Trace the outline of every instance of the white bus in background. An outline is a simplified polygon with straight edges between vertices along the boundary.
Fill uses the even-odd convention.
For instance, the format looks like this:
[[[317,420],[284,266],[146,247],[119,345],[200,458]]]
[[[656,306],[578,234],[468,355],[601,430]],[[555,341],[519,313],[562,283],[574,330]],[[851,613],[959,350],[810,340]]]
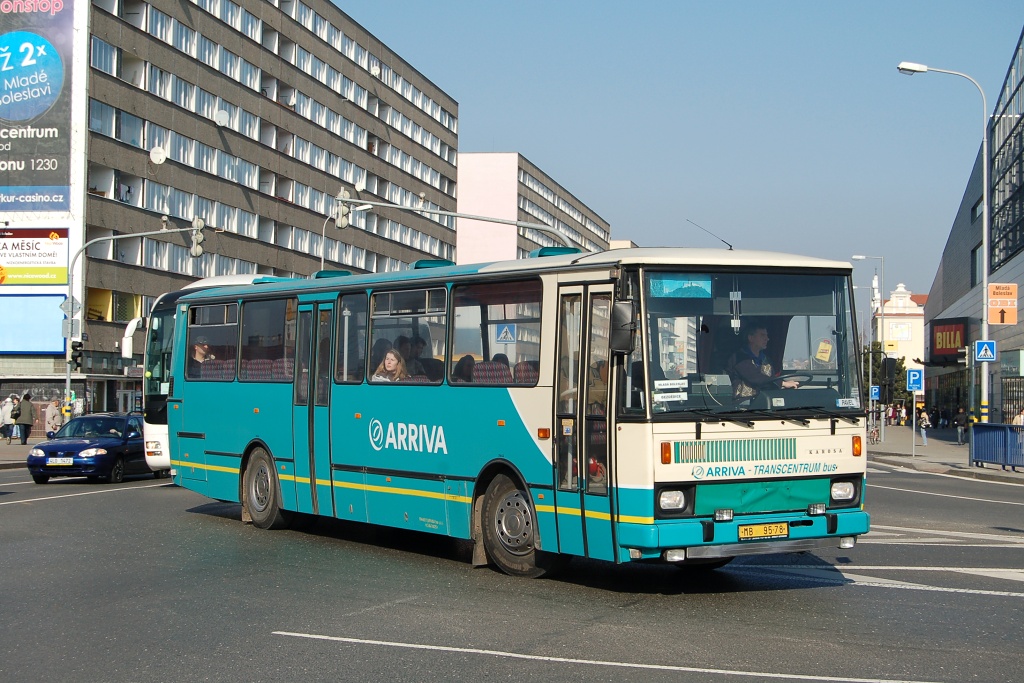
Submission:
[[[143,405],[145,452],[146,462],[159,479],[172,473],[168,436],[166,400],[169,392],[170,370],[172,363],[171,347],[177,300],[185,294],[200,289],[223,286],[251,284],[256,279],[267,276],[258,274],[217,276],[202,279],[189,284],[177,291],[161,295],[154,304],[148,318],[134,318],[127,325],[121,345],[121,357],[130,361],[134,354],[133,335],[141,329],[146,330],[143,367]]]

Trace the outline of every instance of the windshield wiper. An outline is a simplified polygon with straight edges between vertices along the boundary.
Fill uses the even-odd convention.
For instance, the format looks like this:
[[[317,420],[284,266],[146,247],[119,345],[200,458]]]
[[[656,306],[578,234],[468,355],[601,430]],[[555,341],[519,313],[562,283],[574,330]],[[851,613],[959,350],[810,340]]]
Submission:
[[[703,421],[709,422],[726,421],[747,427],[754,427],[754,422],[734,416],[740,411],[730,411],[720,412],[709,409],[689,409],[683,412],[705,415],[706,417]]]
[[[841,419],[855,425],[859,424],[859,418],[853,417],[817,406],[812,407],[792,407],[780,408],[775,412],[796,411],[798,410],[812,413],[812,417],[819,417],[823,415],[830,418]]]

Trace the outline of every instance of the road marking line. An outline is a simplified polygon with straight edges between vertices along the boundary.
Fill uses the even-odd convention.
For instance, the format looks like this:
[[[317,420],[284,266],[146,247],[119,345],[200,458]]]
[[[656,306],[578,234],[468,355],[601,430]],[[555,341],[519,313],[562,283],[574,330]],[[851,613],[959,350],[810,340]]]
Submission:
[[[876,525],[872,524],[872,529],[887,530],[893,532],[911,532],[930,535],[940,534],[946,536],[951,536],[972,539],[982,539],[1012,543],[1019,543],[1024,544],[1024,537],[1007,535],[974,533],[970,532],[961,532],[949,530],[926,529],[909,527],[903,527],[884,525]]]
[[[983,479],[976,479],[972,477],[967,477],[957,474],[949,474],[942,472],[930,472],[916,469],[903,465],[878,462],[873,462],[872,465],[891,468],[894,470],[899,470],[903,473],[940,477],[951,478],[969,482],[1016,487],[1024,487],[1024,483],[1002,481]]]
[[[927,492],[909,489],[900,488],[876,485],[869,483],[869,487],[894,491],[903,492],[915,493],[923,495],[952,498],[960,500],[1011,505],[1024,506],[1024,502],[1010,501],[1005,501],[967,497],[958,495]]]
[[[1024,593],[1020,592],[946,587],[915,583],[898,580],[852,574],[847,574],[846,570],[855,568],[851,567],[813,567],[797,565],[739,565],[726,571],[742,573],[747,569],[776,570],[798,579],[804,578],[809,581],[825,581],[839,585],[889,588],[974,595],[1024,598]],[[962,573],[974,573],[968,568],[949,568],[949,572]],[[911,570],[916,568],[881,567],[878,569]],[[1001,572],[1021,573],[1016,570],[995,570]],[[1011,578],[1004,575],[992,578]],[[982,571],[981,575],[989,576]],[[1013,580],[1024,580],[1023,577]],[[859,570],[867,569],[863,567]]]
[[[849,683],[928,683],[924,681],[912,681],[901,679],[860,678],[776,673],[651,664],[532,655],[513,652],[472,648],[433,645],[353,638],[281,631],[273,631],[274,635],[353,644],[380,646],[407,649],[482,655],[534,661],[651,670],[698,673],[793,680],[826,681]]]
[[[136,490],[142,488],[149,488],[167,486],[172,484],[163,483],[161,484],[152,484],[144,486],[131,487],[111,488],[101,490],[61,495],[46,497],[34,498],[23,500],[4,502],[0,502],[0,506],[20,504],[53,500],[81,496],[97,494]]]

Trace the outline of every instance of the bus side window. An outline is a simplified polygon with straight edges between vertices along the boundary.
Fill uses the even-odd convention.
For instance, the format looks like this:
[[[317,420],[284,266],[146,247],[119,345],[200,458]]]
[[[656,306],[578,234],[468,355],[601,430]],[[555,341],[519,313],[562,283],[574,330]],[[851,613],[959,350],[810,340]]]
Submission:
[[[362,293],[346,294],[341,297],[338,309],[335,357],[335,380],[344,383],[357,383],[362,382],[366,355],[367,309],[366,295]]]

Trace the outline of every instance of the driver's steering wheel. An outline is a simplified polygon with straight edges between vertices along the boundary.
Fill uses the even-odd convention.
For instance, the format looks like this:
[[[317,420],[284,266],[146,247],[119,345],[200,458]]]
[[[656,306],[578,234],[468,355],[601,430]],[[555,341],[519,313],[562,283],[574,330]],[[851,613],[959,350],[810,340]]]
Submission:
[[[790,372],[777,375],[772,379],[777,380],[795,379],[802,384],[811,382],[814,380],[814,376],[807,372],[801,372]]]

